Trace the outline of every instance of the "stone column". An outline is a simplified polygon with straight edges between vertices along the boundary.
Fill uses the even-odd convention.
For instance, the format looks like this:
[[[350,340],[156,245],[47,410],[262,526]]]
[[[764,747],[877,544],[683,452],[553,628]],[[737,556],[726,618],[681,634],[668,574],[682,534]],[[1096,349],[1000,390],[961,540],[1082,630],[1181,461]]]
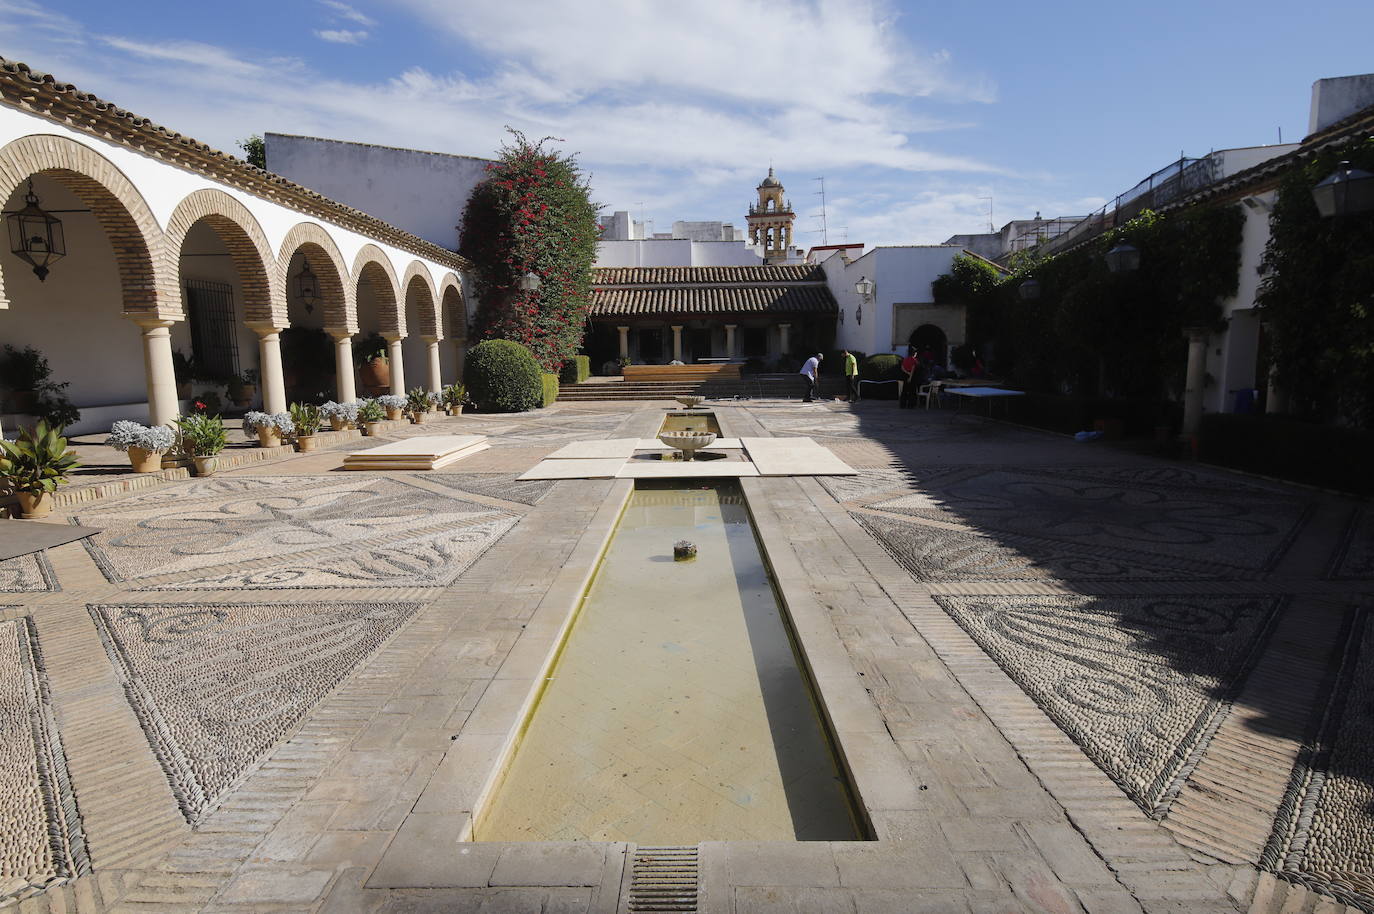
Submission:
[[[259,337],[260,378],[262,386],[263,407],[265,412],[273,414],[287,411],[287,405],[280,346],[280,333],[281,329],[270,324],[249,324]]]
[[[1188,439],[1197,434],[1203,411],[1203,402],[1206,368],[1206,350],[1209,334],[1206,328],[1193,327],[1184,330],[1189,339],[1189,346],[1186,373],[1186,382],[1182,436]]]
[[[428,371],[429,391],[438,393],[443,387],[438,337],[425,337],[428,353]]]
[[[171,425],[180,413],[170,338],[170,329],[175,322],[169,320],[141,319],[135,321],[141,330],[148,397],[150,425]]]
[[[789,354],[790,350],[790,323],[778,323],[780,344],[780,356],[785,356]]]
[[[627,326],[617,326],[617,330],[619,335],[619,347],[620,357],[627,358],[629,354],[628,332],[630,328]]]
[[[735,332],[738,325],[732,324],[725,325],[726,335],[726,357],[733,361],[735,358]]]
[[[682,360],[681,332],[684,326],[680,325],[671,325],[673,337],[673,359],[678,361]]]
[[[388,353],[391,384],[391,393],[404,396],[406,392],[404,373],[402,340],[403,336],[397,333],[384,333],[380,335],[388,342]]]
[[[336,378],[336,397],[338,402],[346,403],[357,399],[355,383],[352,344],[352,334],[345,330],[333,330],[329,331],[335,342]]]

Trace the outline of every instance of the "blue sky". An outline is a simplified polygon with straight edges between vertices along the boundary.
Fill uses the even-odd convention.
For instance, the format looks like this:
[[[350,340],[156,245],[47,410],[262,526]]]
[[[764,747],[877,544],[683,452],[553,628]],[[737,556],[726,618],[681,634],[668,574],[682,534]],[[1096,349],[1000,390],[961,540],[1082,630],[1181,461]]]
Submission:
[[[697,0],[678,4],[641,0],[470,2],[447,0],[298,0],[213,3],[0,0],[0,52],[197,139],[233,151],[235,140],[254,132],[289,132],[482,156],[493,154],[508,123],[533,136],[557,135],[591,173],[596,199],[608,208],[642,212],[664,231],[674,219],[718,219],[738,224],[771,160],[794,202],[800,243],[820,243],[816,176],[826,176],[831,242],[934,243],[956,232],[985,230],[989,195],[995,224],[1032,215],[1081,215],[1177,157],[1231,147],[1297,140],[1305,133],[1311,83],[1321,77],[1373,72],[1374,3],[1334,2],[1311,7],[1260,2],[1054,3],[894,3],[871,0]]]

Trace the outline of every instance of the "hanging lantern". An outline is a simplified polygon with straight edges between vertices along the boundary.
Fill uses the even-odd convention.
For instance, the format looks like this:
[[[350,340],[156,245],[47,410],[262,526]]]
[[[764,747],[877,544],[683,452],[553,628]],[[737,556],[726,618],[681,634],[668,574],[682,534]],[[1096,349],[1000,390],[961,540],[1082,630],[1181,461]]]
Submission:
[[[49,265],[65,255],[65,241],[61,221],[39,207],[39,200],[34,192],[32,178],[28,183],[28,192],[25,197],[26,208],[7,215],[11,252],[30,264],[41,282],[47,278]]]
[[[542,284],[540,278],[532,272],[528,272],[520,277],[517,283],[518,288],[524,292],[529,292],[538,291]]]
[[[1032,277],[1027,279],[1021,283],[1017,290],[1020,298],[1025,301],[1037,300],[1041,297],[1042,289],[1041,283],[1036,279]]]
[[[1321,217],[1344,216],[1374,210],[1374,174],[1351,166],[1348,161],[1341,161],[1336,171],[1314,186],[1311,192]]]
[[[1133,272],[1139,268],[1141,255],[1140,250],[1129,243],[1121,242],[1107,252],[1105,258],[1108,269],[1113,273],[1120,273]]]
[[[314,307],[320,300],[318,281],[316,276],[311,269],[308,259],[303,258],[302,270],[294,277],[295,291],[304,305],[307,314],[313,313]]]

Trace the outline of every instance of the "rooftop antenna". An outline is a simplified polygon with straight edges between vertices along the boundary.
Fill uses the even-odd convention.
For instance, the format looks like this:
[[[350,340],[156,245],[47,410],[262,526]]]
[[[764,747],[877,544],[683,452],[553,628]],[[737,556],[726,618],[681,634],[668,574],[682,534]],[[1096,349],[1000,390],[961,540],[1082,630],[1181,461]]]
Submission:
[[[988,201],[988,230],[990,234],[996,231],[993,222],[993,197],[991,194],[985,197],[979,197],[978,199]]]
[[[842,235],[842,242],[848,243],[848,226],[843,226],[838,228]]]
[[[1278,128],[1278,144],[1281,145],[1283,144],[1282,133],[1282,129],[1281,124]]]
[[[813,180],[819,181],[820,189],[817,193],[821,198],[821,212],[820,216],[822,225],[823,245],[828,245],[828,228],[826,204],[824,176],[821,176]]]

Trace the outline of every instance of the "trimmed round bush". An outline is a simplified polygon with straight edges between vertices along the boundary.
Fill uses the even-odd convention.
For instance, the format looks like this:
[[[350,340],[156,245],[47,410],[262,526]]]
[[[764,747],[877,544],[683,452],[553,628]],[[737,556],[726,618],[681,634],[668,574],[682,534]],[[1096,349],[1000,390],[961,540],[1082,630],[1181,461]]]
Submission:
[[[479,410],[498,412],[513,412],[529,410],[540,406],[543,399],[543,385],[541,369],[528,349],[517,343],[506,340],[487,340],[468,351],[464,373],[464,381],[468,389],[469,396]]]
[[[901,359],[895,354],[876,354],[860,360],[860,377],[865,380],[877,381],[898,380],[905,380],[905,376],[901,369]]]

